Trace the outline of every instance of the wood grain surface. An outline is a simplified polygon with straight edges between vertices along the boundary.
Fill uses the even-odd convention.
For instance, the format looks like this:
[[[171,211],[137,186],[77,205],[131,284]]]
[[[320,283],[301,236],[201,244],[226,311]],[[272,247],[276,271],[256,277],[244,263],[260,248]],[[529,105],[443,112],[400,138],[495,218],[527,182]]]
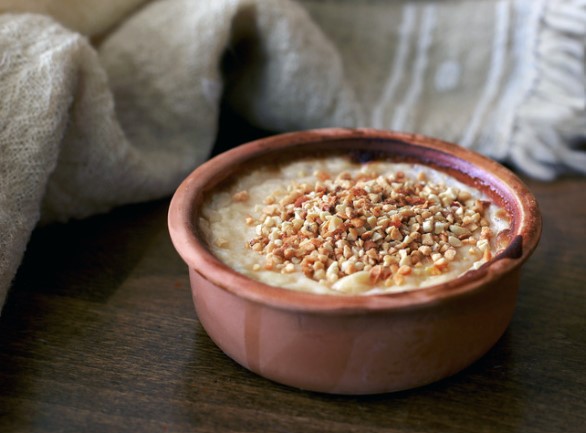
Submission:
[[[361,432],[512,432],[586,432],[586,178],[567,178],[548,183],[526,180],[540,202],[545,228],[540,246],[524,268],[516,313],[508,331],[489,353],[465,371],[435,384],[406,392],[364,397],[343,397],[306,392],[270,382],[238,366],[212,343],[196,318],[190,294],[187,269],[171,245],[165,223],[169,199],[122,207],[104,215],[36,230],[0,319],[0,432]],[[252,131],[243,130],[231,139],[242,142],[249,138]],[[233,144],[221,135],[216,151]]]

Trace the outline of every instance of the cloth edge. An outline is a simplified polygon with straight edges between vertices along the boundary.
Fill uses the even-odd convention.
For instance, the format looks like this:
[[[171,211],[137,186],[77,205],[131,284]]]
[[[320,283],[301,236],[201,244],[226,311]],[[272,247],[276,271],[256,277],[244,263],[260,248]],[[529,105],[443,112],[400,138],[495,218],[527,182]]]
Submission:
[[[584,74],[586,58],[583,42],[586,38],[586,0],[559,0],[542,4],[541,12],[536,23],[536,32],[529,61],[533,63],[530,67],[535,73],[516,111],[511,140],[511,161],[528,175],[541,180],[552,180],[562,173],[575,172],[586,174],[586,153],[574,149],[570,140],[564,136],[563,127],[564,123],[575,127],[582,117],[581,133],[586,137],[586,96]],[[555,129],[551,122],[552,118],[557,119],[559,127]]]

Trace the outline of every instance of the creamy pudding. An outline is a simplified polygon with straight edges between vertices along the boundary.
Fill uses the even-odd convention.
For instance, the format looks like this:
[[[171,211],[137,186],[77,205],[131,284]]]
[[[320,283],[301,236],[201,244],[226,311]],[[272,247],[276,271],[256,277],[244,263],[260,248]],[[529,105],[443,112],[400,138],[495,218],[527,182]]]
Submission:
[[[507,246],[510,221],[507,211],[493,202],[480,190],[463,183],[443,172],[421,164],[380,160],[361,163],[345,156],[305,158],[245,168],[232,182],[209,193],[202,206],[198,225],[210,249],[218,258],[238,272],[270,285],[323,294],[374,294],[418,289],[456,278],[483,265]]]

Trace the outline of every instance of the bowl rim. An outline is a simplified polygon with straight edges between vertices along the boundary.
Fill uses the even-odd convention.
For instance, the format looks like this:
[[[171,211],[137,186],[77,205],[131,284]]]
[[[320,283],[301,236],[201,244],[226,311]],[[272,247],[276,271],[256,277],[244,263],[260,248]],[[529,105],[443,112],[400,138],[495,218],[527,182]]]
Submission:
[[[172,243],[180,256],[190,269],[221,289],[246,300],[271,306],[279,309],[320,313],[353,313],[421,308],[441,302],[458,299],[486,289],[491,281],[499,280],[522,265],[534,251],[540,239],[542,227],[541,216],[537,201],[529,189],[517,175],[496,161],[469,149],[441,140],[424,135],[369,128],[321,128],[276,134],[248,142],[221,153],[195,168],[181,183],[172,196],[168,212],[168,228]],[[502,199],[515,210],[518,218],[514,222],[513,241],[503,252],[478,269],[452,280],[416,290],[366,295],[343,295],[317,294],[268,285],[239,273],[222,262],[211,253],[197,235],[195,219],[196,211],[204,193],[224,179],[224,174],[231,168],[273,152],[308,145],[317,146],[325,142],[350,140],[384,140],[415,146],[413,150],[421,156],[427,153],[461,162],[469,171],[461,172],[470,179],[476,179],[499,195],[507,195]]]

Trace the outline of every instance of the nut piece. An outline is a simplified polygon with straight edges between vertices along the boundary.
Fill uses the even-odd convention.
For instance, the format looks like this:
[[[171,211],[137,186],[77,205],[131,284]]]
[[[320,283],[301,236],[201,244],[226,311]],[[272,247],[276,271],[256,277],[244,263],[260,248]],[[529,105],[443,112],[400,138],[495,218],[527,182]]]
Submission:
[[[246,191],[241,191],[236,193],[232,196],[232,200],[236,202],[245,202],[249,200],[249,193]]]

